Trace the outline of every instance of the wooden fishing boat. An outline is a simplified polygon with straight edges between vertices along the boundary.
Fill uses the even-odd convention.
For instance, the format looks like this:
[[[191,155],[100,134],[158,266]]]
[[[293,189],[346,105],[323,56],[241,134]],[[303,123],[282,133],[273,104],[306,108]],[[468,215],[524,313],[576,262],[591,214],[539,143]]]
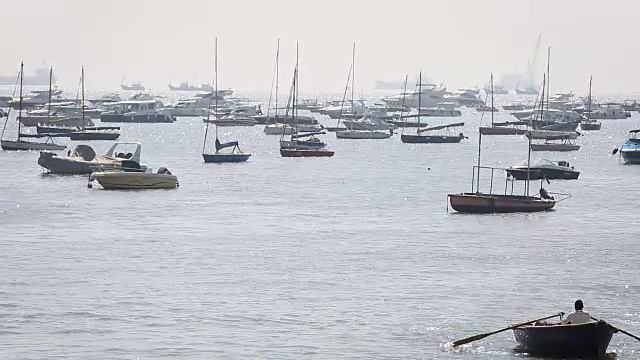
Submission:
[[[537,212],[551,210],[557,202],[553,199],[545,199],[540,197],[530,196],[523,196],[504,194],[486,194],[477,192],[473,193],[449,194],[448,196],[451,207],[458,212],[465,213],[505,213],[528,212]]]
[[[524,195],[518,195],[513,193],[513,181],[511,188],[511,193],[507,192],[509,179],[505,179],[504,193],[500,194],[493,193],[493,176],[496,170],[502,171],[506,170],[481,166],[481,148],[483,129],[480,129],[479,133],[478,156],[478,163],[473,169],[473,179],[471,192],[448,195],[448,201],[452,208],[458,212],[465,213],[504,213],[537,212],[549,210],[553,208],[557,202],[546,190],[541,187],[538,194],[530,196],[530,179],[525,179],[525,188]],[[480,171],[487,168],[491,173],[491,180],[488,194],[480,191]],[[528,151],[527,171],[529,171],[531,147]],[[532,140],[529,138],[529,145]]]
[[[519,345],[518,349],[531,355],[558,358],[596,358],[605,354],[613,335],[617,330],[607,323],[603,321],[572,325],[557,324],[547,325],[529,325],[520,327],[513,329],[515,338]]]

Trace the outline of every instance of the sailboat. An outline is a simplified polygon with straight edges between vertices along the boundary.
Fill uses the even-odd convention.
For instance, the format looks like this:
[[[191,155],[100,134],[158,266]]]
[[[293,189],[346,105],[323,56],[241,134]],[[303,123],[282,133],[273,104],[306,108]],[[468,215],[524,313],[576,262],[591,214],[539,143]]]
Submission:
[[[250,158],[251,154],[242,152],[237,141],[221,143],[218,136],[218,124],[214,124],[215,128],[215,152],[213,153],[206,152],[207,139],[210,121],[210,111],[207,116],[206,127],[202,151],[202,156],[205,163],[234,163],[245,162]],[[218,75],[217,68],[218,64],[217,53],[217,36],[215,40],[214,78],[215,94],[218,94]],[[215,96],[215,109],[218,109],[218,96]],[[226,149],[230,149],[229,151],[223,152],[220,151]]]
[[[600,130],[602,124],[595,120],[590,118],[591,114],[592,98],[592,76],[590,76],[589,86],[589,90],[587,102],[587,110],[585,114],[585,118],[580,122],[580,128],[585,131],[592,130]]]
[[[513,124],[508,122],[502,123],[494,123],[494,111],[491,111],[491,127],[480,127],[480,131],[482,131],[484,135],[524,135],[527,130],[515,127],[508,126]],[[494,103],[494,95],[493,88],[494,80],[493,73],[491,73],[490,84],[490,89],[491,103],[490,108],[495,110]]]
[[[85,82],[84,67],[82,67],[81,74],[81,91],[82,95],[81,102],[81,127],[79,131],[70,132],[69,135],[70,140],[75,141],[100,140],[115,140],[119,138],[121,134],[120,131],[120,127],[85,127],[86,120],[85,113]]]
[[[17,141],[6,140],[2,139],[9,119],[8,114],[2,131],[0,135],[0,147],[4,150],[10,151],[29,150],[62,150],[66,148],[66,146],[54,144],[51,134],[25,134],[21,133],[21,122],[23,106],[23,82],[24,66],[22,61],[19,76],[20,80],[19,91],[19,113],[17,118],[18,126]],[[31,142],[22,139],[25,138],[47,138],[46,142]]]
[[[391,128],[388,132],[384,132],[372,130],[356,130],[353,125],[351,126],[347,126],[347,130],[340,130],[335,132],[337,138],[342,139],[385,139],[390,138],[393,134],[393,129]],[[351,80],[351,114],[355,114],[356,112],[354,108],[355,100],[354,102],[355,78],[355,43],[354,41],[352,52],[352,62],[349,76]],[[344,98],[343,100],[337,127],[338,129],[343,113],[342,109],[344,106]],[[365,112],[365,116],[363,119],[367,118]]]
[[[458,143],[465,137],[462,132],[457,135],[437,134],[421,135],[422,133],[448,129],[458,127],[464,126],[464,122],[449,124],[438,126],[423,128],[425,129],[420,128],[422,92],[422,74],[420,70],[419,77],[418,108],[417,121],[418,119],[418,127],[416,135],[406,134],[401,134],[401,141],[404,143]]]
[[[519,195],[513,194],[513,182],[511,188],[511,193],[507,193],[508,187],[508,176],[505,181],[504,194],[497,194],[493,193],[493,174],[495,170],[506,170],[481,166],[481,147],[483,131],[479,130],[478,157],[477,164],[473,169],[473,179],[471,192],[456,194],[448,194],[448,199],[452,208],[458,212],[465,213],[504,213],[535,212],[544,211],[552,209],[559,200],[555,200],[545,189],[541,187],[538,195],[530,196],[530,178],[528,174],[525,182],[525,195]],[[480,192],[480,173],[482,169],[490,169],[492,174],[491,181],[491,185],[489,193],[484,193]],[[530,169],[531,159],[531,146],[528,147],[527,174],[531,173]],[[531,139],[529,139],[529,145],[531,144]]]
[[[282,157],[332,157],[335,152],[324,149],[326,144],[315,136],[325,134],[325,132],[321,131],[299,134],[298,131],[297,111],[298,85],[298,73],[299,69],[298,54],[298,44],[296,44],[296,64],[294,70],[291,92],[291,112],[293,119],[293,124],[294,130],[289,140],[284,140],[284,133],[281,137],[280,142],[280,153]]]

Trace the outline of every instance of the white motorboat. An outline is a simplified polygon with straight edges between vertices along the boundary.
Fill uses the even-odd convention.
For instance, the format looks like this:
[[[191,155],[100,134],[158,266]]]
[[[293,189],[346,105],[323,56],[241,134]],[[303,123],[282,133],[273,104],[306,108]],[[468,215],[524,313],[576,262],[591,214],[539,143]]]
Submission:
[[[348,117],[352,117],[363,116],[366,111],[367,111],[367,107],[364,100],[346,100],[344,104],[340,104],[329,106],[319,109],[319,113],[326,115],[333,119]]]
[[[168,169],[162,167],[155,173],[148,169],[144,172],[137,163],[133,161],[123,161],[121,169],[117,170],[101,171],[92,173],[89,177],[88,188],[93,187],[92,181],[96,181],[106,190],[122,190],[145,189],[173,189],[179,186],[177,177],[171,173]]]
[[[621,105],[617,104],[604,104],[590,111],[586,111],[582,114],[588,119],[593,120],[604,120],[625,119],[631,116],[630,112],[624,110]]]
[[[433,84],[421,84],[418,91],[408,92],[404,92],[398,95],[382,98],[382,102],[389,107],[397,107],[416,108],[418,105],[418,98],[420,97],[421,106],[429,107],[436,106],[443,102],[446,102],[445,98],[445,94],[447,94],[446,87]]]
[[[154,99],[149,99],[145,96],[139,96],[140,99],[122,101],[115,104],[116,108],[112,110],[102,113],[100,117],[101,121],[105,123],[170,123],[175,122],[175,118],[169,110],[162,108],[162,102]]]
[[[567,110],[549,109],[545,108],[543,111],[542,120],[545,121],[579,121],[583,118],[581,114],[571,110]],[[530,109],[522,110],[511,112],[513,116],[520,120],[527,120],[536,116],[536,114],[540,114],[541,110],[539,107],[534,109]]]
[[[366,112],[362,118],[355,120],[342,120],[346,128],[352,130],[385,131],[392,130],[396,128],[395,124],[385,121],[386,117],[387,119],[386,113],[372,112]]]
[[[290,135],[296,132],[294,129],[293,125],[279,123],[275,124],[265,125],[264,131],[265,135]],[[320,131],[324,128],[320,125],[297,125],[297,132],[315,132]]]
[[[445,95],[446,102],[454,102],[461,106],[471,107],[482,106],[484,105],[484,101],[480,99],[479,95],[475,92],[470,90],[460,90],[449,94]]]
[[[111,146],[109,150],[103,155],[96,155],[95,151],[90,146],[84,145],[79,145],[67,156],[60,156],[55,153],[45,151],[41,152],[38,160],[38,164],[53,174],[91,174],[93,169],[100,168],[104,170],[108,170],[119,169],[123,161],[132,160],[139,164],[140,163],[141,147],[141,143],[136,143],[118,142]],[[125,152],[120,149],[134,144],[136,149],[132,152]],[[146,170],[146,166],[141,166],[141,168]]]
[[[509,90],[504,87],[503,86],[494,84],[493,91],[494,94],[504,95],[509,94]],[[484,89],[485,93],[489,94],[491,92],[491,88],[488,86],[487,85]]]

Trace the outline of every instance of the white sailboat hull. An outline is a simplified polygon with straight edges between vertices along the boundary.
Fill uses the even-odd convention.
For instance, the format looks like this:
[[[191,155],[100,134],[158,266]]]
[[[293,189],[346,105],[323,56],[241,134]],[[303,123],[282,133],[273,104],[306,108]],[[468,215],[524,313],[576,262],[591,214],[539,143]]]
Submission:
[[[351,130],[345,130],[343,131],[336,131],[336,137],[342,139],[386,139],[392,137],[392,132],[363,131]]]

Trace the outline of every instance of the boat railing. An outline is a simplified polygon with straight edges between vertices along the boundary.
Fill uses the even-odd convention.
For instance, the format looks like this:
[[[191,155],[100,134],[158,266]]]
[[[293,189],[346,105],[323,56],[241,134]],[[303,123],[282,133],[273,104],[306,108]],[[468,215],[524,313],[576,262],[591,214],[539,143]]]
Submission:
[[[514,195],[515,190],[514,187],[515,181],[512,181],[509,176],[505,176],[504,183],[504,190],[502,194],[494,193],[494,182],[495,184],[494,178],[497,171],[506,173],[508,169],[495,167],[481,166],[473,166],[472,177],[472,193],[480,193],[496,195]],[[488,193],[480,191],[481,189],[480,182],[481,172],[484,170],[485,173],[490,173],[489,189]],[[525,181],[524,185],[523,194],[527,195],[527,184]],[[542,179],[541,182],[541,189],[542,187]]]

